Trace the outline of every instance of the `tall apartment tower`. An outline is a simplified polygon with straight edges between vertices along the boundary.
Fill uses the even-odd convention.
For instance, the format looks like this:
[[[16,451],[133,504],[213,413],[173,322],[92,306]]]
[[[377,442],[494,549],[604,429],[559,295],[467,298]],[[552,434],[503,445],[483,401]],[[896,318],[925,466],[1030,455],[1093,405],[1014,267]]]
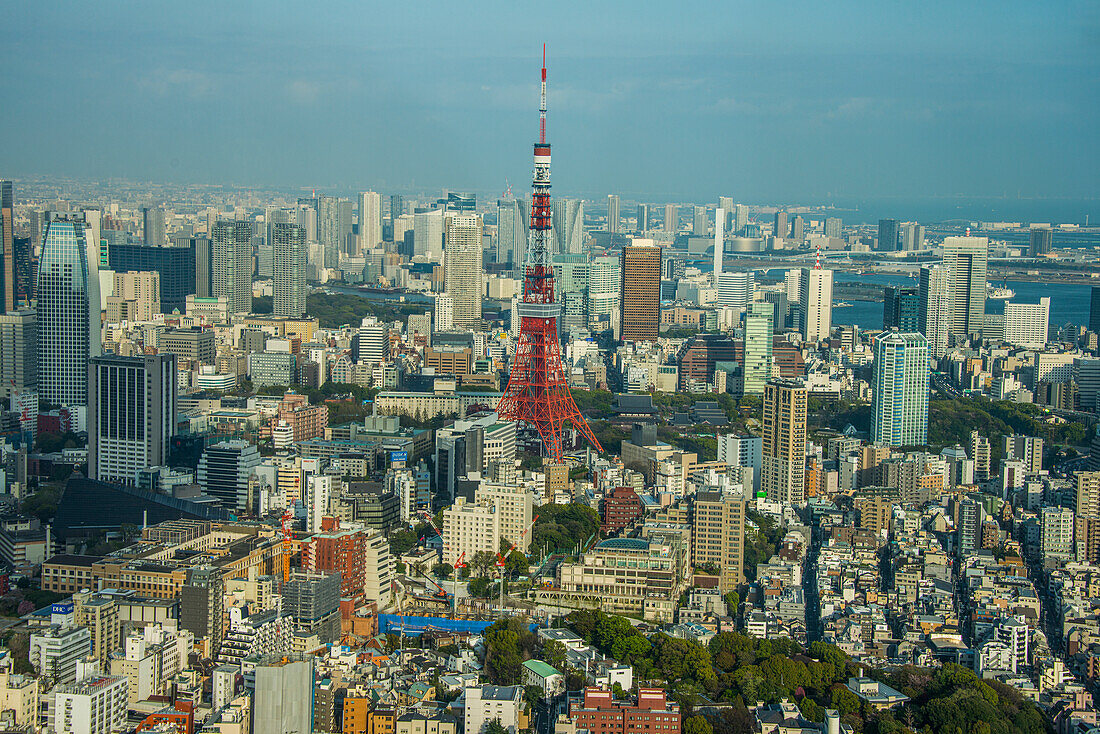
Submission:
[[[160,206],[147,206],[142,208],[143,222],[143,237],[145,245],[161,246],[168,245],[164,211]]]
[[[620,199],[618,195],[608,194],[607,211],[607,224],[606,222],[607,231],[611,233],[619,233],[621,223],[620,210]]]
[[[482,220],[476,215],[452,215],[447,220],[444,271],[445,292],[453,300],[453,323],[464,328],[481,320],[482,313],[483,276],[482,261]]]
[[[36,390],[38,377],[37,318],[35,309],[19,309],[0,314],[0,396],[9,397],[15,392]]]
[[[700,237],[707,235],[707,224],[706,207],[702,206],[694,206],[693,211],[692,234]]]
[[[735,204],[733,225],[735,234],[740,234],[743,229],[748,223],[748,211],[746,206],[742,204]]]
[[[666,204],[664,208],[664,212],[663,231],[667,233],[674,233],[678,231],[678,222],[679,214],[677,204]]]
[[[338,198],[321,195],[317,197],[317,217],[318,241],[321,246],[323,267],[327,269],[334,269],[339,267],[339,255],[342,243],[341,238],[340,208]]]
[[[401,195],[393,194],[389,196],[390,202],[390,218],[391,222],[404,214],[404,200]]]
[[[945,355],[949,341],[950,317],[949,271],[941,265],[922,266],[920,271],[918,293],[918,329],[928,340],[930,352],[937,359]]]
[[[878,237],[876,249],[882,251],[894,251],[898,249],[900,230],[900,225],[898,220],[894,219],[880,219],[878,223]]]
[[[1093,563],[1100,561],[1100,471],[1078,472],[1077,477],[1075,515],[1076,513],[1076,525],[1075,532],[1076,560]]]
[[[226,296],[231,314],[246,314],[251,312],[252,287],[252,259],[251,224],[246,221],[218,221],[214,226],[211,250],[211,297]]]
[[[788,213],[785,211],[778,211],[775,213],[774,226],[774,236],[778,238],[786,238],[789,232],[788,217]]]
[[[164,465],[167,461],[170,441],[175,432],[177,388],[175,354],[159,354],[134,357],[107,355],[94,357],[89,361],[88,382],[88,452],[90,477],[94,479],[133,485],[136,481],[137,472],[148,467]]]
[[[648,230],[649,224],[649,205],[643,203],[637,205],[636,226],[636,230],[639,235],[643,235]]]
[[[358,204],[359,229],[358,234],[358,250],[359,254],[379,246],[382,241],[381,197],[378,193],[371,191],[359,193]]]
[[[766,383],[771,377],[773,361],[773,326],[774,308],[772,304],[764,302],[754,302],[745,313],[744,362],[742,368],[742,382],[741,391],[742,395],[758,395],[763,393]]]
[[[56,214],[48,224],[39,264],[37,298],[38,391],[41,400],[56,405],[87,405],[88,360],[99,353],[100,338],[98,280],[97,270],[89,264],[88,256],[87,223],[81,218],[68,218]]]
[[[660,321],[660,289],[662,249],[653,243],[640,244],[636,242],[624,247],[620,256],[620,341],[654,341],[658,338]]]
[[[1049,254],[1052,248],[1052,229],[1048,226],[1033,226],[1030,230],[1029,255],[1033,257]]]
[[[826,237],[840,239],[842,232],[842,220],[837,217],[826,217],[824,225],[824,233]]]
[[[874,355],[871,436],[871,442],[893,447],[906,446],[922,446],[927,444],[929,396],[929,351],[927,339],[920,333],[885,332],[874,339]]]
[[[553,202],[552,229],[555,250],[553,254],[581,254],[584,249],[584,200],[572,199],[560,199]],[[526,229],[523,229],[524,238],[526,238]]]
[[[780,380],[771,380],[765,386],[763,408],[762,488],[769,500],[789,504],[801,504],[805,499],[806,424],[807,418],[807,388],[799,382]]]
[[[272,236],[274,251],[273,286],[274,290],[273,305],[273,315],[299,318],[307,314],[307,290],[306,285],[307,263],[307,246],[305,229],[298,225],[286,223],[277,223],[272,226]]]
[[[3,313],[15,310],[15,285],[17,278],[14,253],[14,205],[13,186],[11,180],[0,180],[0,253],[2,257],[0,280],[3,297]]]
[[[805,341],[812,343],[828,338],[832,327],[831,318],[833,279],[833,271],[815,267],[802,269],[799,284],[800,290],[799,299],[801,315],[801,332]]]
[[[980,335],[984,321],[987,284],[988,239],[984,237],[967,237],[946,237],[943,244],[943,265],[948,270],[949,317],[949,333],[963,337]]]
[[[692,546],[693,562],[696,567],[707,564],[716,566],[719,570],[719,589],[723,594],[734,589],[745,580],[743,566],[744,562],[745,496],[725,496],[720,492],[698,492],[692,503]]]

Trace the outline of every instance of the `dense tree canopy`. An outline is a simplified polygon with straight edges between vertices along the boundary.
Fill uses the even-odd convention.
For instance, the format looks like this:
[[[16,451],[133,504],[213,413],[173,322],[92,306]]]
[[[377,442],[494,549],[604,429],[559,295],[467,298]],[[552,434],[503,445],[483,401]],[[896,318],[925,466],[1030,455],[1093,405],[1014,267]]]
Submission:
[[[539,554],[545,545],[552,552],[570,552],[578,543],[582,543],[598,531],[600,523],[599,514],[592,508],[578,504],[558,505],[548,504],[540,507],[538,517],[532,529],[532,553]]]

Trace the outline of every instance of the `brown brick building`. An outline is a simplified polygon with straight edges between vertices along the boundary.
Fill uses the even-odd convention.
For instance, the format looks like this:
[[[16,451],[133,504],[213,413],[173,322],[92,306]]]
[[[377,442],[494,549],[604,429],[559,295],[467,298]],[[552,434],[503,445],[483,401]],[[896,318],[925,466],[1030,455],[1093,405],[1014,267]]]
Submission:
[[[678,703],[668,701],[665,690],[654,688],[640,688],[635,701],[615,701],[610,690],[587,686],[584,690],[583,699],[570,700],[569,714],[575,723],[578,730],[583,728],[594,734],[679,734],[681,727],[681,718]]]

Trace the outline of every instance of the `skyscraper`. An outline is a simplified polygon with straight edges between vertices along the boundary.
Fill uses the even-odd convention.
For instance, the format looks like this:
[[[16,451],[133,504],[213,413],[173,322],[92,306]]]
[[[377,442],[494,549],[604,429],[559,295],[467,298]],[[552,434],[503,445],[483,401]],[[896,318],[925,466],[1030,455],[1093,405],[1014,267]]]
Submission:
[[[257,446],[242,440],[226,440],[207,447],[201,457],[196,470],[196,480],[205,493],[217,499],[222,506],[237,511],[247,511],[252,503],[249,494],[249,480],[254,470],[262,461]]]
[[[440,208],[426,212],[417,212],[414,216],[414,253],[418,256],[423,256],[438,263],[443,251],[443,213]]]
[[[620,231],[620,199],[618,195],[608,194],[607,211],[608,209],[606,226],[608,232],[617,233]]]
[[[404,214],[404,201],[402,196],[394,194],[390,196],[390,216],[391,222]]]
[[[800,215],[795,215],[792,222],[791,233],[791,239],[797,242],[802,242],[805,238],[805,223],[803,217]]]
[[[142,208],[143,222],[143,238],[146,245],[162,246],[167,244],[167,235],[165,221],[164,210],[158,206],[147,206]]]
[[[660,315],[660,285],[662,249],[651,242],[636,241],[632,244],[624,247],[620,256],[620,341],[655,341],[659,335]]]
[[[734,220],[734,233],[740,235],[743,229],[748,223],[748,214],[747,207],[742,204],[737,204],[735,207]]]
[[[1048,226],[1033,226],[1030,231],[1029,256],[1036,257],[1050,253],[1052,246],[1052,229]]]
[[[91,280],[98,277],[88,260],[87,224],[80,218],[55,215],[48,224],[39,267],[37,292],[38,354],[38,389],[41,400],[56,405],[87,405],[88,360],[99,353],[100,335],[98,285]]]
[[[825,236],[829,238],[840,238],[842,233],[842,219],[835,217],[829,217],[825,219],[824,230]]]
[[[700,206],[694,206],[693,211],[693,218],[692,233],[696,236],[705,236],[707,233],[707,220],[706,207]]]
[[[515,263],[516,239],[525,229],[521,220],[517,200],[508,198],[497,201],[497,225],[495,259],[497,263]]]
[[[764,302],[751,303],[751,306],[745,315],[744,362],[742,368],[742,379],[741,394],[746,395],[762,394],[766,383],[771,377],[773,361],[773,324],[774,308],[772,304]]]
[[[211,251],[211,297],[223,296],[227,298],[231,314],[246,314],[251,312],[252,253],[251,236],[251,224],[246,221],[218,221],[214,227]]]
[[[751,271],[734,271],[720,273],[717,285],[717,306],[745,309],[753,302],[755,288],[755,273]]]
[[[35,309],[19,309],[0,314],[0,396],[10,397],[15,391],[36,390],[38,377],[37,318]]]
[[[373,249],[382,243],[381,210],[381,197],[378,193],[371,191],[359,193],[358,205],[359,227],[358,234],[359,240],[359,253]]]
[[[874,348],[871,442],[893,447],[904,446],[924,446],[927,442],[929,394],[929,344],[921,333],[885,332],[874,339]]]
[[[137,472],[151,466],[160,466],[166,463],[171,439],[175,432],[177,385],[175,354],[160,354],[135,357],[105,355],[92,358],[89,363],[88,382],[89,395],[88,422],[89,472],[92,479],[133,485],[136,481]]]
[[[675,204],[665,204],[664,211],[663,232],[674,233],[678,231],[678,206]]]
[[[12,181],[6,180],[0,180],[0,253],[2,253],[2,272],[0,276],[2,280],[3,308],[5,314],[15,309],[15,285],[17,278],[14,254],[14,202]]]
[[[306,297],[307,249],[305,228],[297,225],[286,223],[276,223],[271,228],[274,249],[273,298],[273,315],[297,318],[304,316],[307,312]]]
[[[592,259],[589,267],[588,294],[588,313],[590,323],[603,317],[610,318],[620,310],[620,292],[621,286],[620,259],[612,256],[600,256]]]
[[[649,222],[649,208],[648,204],[637,204],[637,211],[636,218],[637,222],[636,227],[636,231],[639,235],[643,235],[648,230]]]
[[[341,248],[340,215],[338,199],[320,194],[317,199],[318,240],[321,246],[323,267],[327,269],[336,269],[339,265],[339,253]]]
[[[896,251],[898,248],[899,236],[899,222],[895,219],[880,219],[878,225],[878,237],[876,249],[882,251]]]
[[[924,249],[925,231],[925,227],[916,222],[909,222],[902,225],[901,236],[902,245],[901,249],[905,251],[916,251]]]
[[[919,330],[919,302],[918,288],[895,286],[887,286],[884,291],[884,305],[883,326],[884,330],[896,329],[903,332],[913,332]]]
[[[723,271],[725,248],[724,228],[725,220],[724,210],[720,207],[716,209],[715,218],[715,226],[713,250],[714,264],[713,268],[715,287],[719,285],[720,277]]]
[[[788,221],[788,213],[785,211],[778,211],[775,213],[774,226],[774,236],[778,238],[787,238],[789,230]]]
[[[582,200],[572,199],[561,199],[553,203],[552,227],[555,249],[555,254],[579,254],[583,252],[584,246],[584,204]],[[523,231],[526,240],[526,227]]]
[[[466,327],[480,321],[482,314],[483,277],[482,262],[482,221],[477,215],[451,215],[447,220],[444,268],[445,292],[453,301],[453,319],[456,326]]]
[[[762,488],[770,501],[788,504],[801,504],[805,499],[805,483],[807,388],[799,382],[780,380],[771,380],[765,384],[763,408]]]
[[[939,358],[945,354],[949,342],[950,308],[948,270],[941,264],[921,267],[918,294],[918,329],[928,340],[930,352],[934,357]]]
[[[719,574],[718,590],[723,593],[736,589],[739,584],[744,582],[744,558],[745,496],[725,496],[720,492],[697,492],[692,503],[692,552],[694,565],[712,565],[718,568]]]
[[[829,336],[831,329],[831,319],[833,271],[816,267],[802,269],[799,283],[800,289],[799,299],[801,324],[801,332],[805,341],[815,343]]]
[[[113,244],[108,251],[109,268],[117,272],[135,271],[159,273],[159,301],[163,313],[169,314],[178,309],[182,314],[186,308],[186,295],[193,294],[205,297],[210,296],[210,239],[203,237],[176,237],[172,246],[148,246],[136,244]],[[203,253],[202,268],[197,260],[199,253]]]
[[[979,335],[984,324],[987,283],[988,238],[982,237],[969,237],[946,237],[943,244],[943,264],[948,271],[949,315],[949,333],[963,337]]]

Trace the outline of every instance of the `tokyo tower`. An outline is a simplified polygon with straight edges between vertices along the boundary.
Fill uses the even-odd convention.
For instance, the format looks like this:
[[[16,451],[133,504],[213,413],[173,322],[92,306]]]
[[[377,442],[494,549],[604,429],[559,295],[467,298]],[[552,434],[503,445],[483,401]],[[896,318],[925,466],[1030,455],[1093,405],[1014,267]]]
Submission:
[[[546,141],[546,69],[544,44],[542,70],[539,139],[534,146],[533,200],[531,205],[529,244],[526,255],[523,300],[518,305],[521,326],[508,384],[496,409],[503,419],[524,422],[538,431],[543,445],[543,454],[556,463],[561,461],[563,424],[567,422],[583,434],[594,448],[603,451],[576,404],[569,390],[563,365],[557,327],[560,306],[556,301],[550,249],[551,212],[550,195],[550,145]]]

